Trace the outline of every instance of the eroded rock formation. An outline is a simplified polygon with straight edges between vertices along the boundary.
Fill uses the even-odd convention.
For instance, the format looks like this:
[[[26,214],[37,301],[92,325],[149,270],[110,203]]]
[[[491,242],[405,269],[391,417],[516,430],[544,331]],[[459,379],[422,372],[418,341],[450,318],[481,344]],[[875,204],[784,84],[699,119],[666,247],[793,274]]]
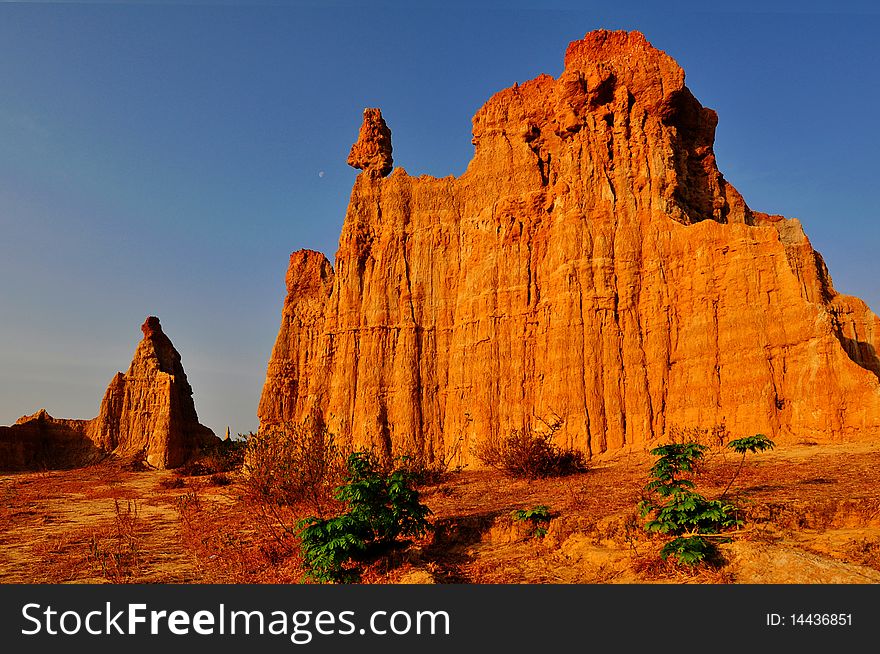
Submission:
[[[23,416],[12,426],[0,426],[0,470],[14,471],[70,468],[86,465],[102,458],[104,454],[89,436],[90,421],[82,420],[54,419],[44,408],[32,415]]]
[[[354,168],[361,169],[370,176],[387,176],[393,168],[391,133],[381,114],[381,110],[377,108],[368,108],[364,110],[363,121],[357,142],[351,148],[347,163]]]
[[[259,412],[262,431],[318,417],[334,432],[360,445],[372,444],[393,455],[406,453],[472,462],[474,446],[489,434],[559,423],[558,441],[595,453],[626,447],[642,448],[678,427],[726,427],[736,437],[762,432],[778,439],[823,441],[880,434],[880,322],[861,300],[836,293],[820,255],[813,250],[798,221],[753,211],[717,169],[713,148],[717,114],[701,106],[685,85],[682,68],[638,33],[599,31],[569,45],[560,77],[543,76],[497,93],[473,117],[474,158],[460,178],[411,177],[401,168],[383,177],[391,163],[390,136],[369,111],[349,163],[365,170],[355,181],[334,268],[320,252],[300,251],[291,255],[281,327],[269,364]]]
[[[159,468],[169,468],[179,466],[199,450],[217,439],[211,430],[199,424],[189,384],[182,366],[180,356],[162,330],[158,317],[148,317],[141,328],[144,334],[126,373],[117,373],[111,381],[101,404],[99,415],[90,421],[54,419],[44,410],[22,418],[12,427],[0,427],[0,469],[15,470],[74,467],[95,461],[111,453],[124,456],[143,455],[149,465]]]

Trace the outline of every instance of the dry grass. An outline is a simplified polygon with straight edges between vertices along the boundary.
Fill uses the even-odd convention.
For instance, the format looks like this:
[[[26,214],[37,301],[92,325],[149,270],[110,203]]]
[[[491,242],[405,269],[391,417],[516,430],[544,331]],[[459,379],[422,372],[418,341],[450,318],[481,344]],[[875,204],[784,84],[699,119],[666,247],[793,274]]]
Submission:
[[[730,565],[692,570],[658,558],[662,541],[647,536],[634,509],[653,459],[646,454],[621,454],[593,462],[589,472],[536,480],[514,479],[495,469],[447,474],[441,482],[421,487],[422,499],[434,513],[435,531],[424,539],[395,549],[367,564],[364,583],[392,583],[406,580],[487,583],[728,583],[766,580],[754,576],[761,561],[785,561],[787,578],[816,582],[816,571],[827,567],[835,580],[869,580],[880,567],[880,447],[869,444],[812,446],[799,443],[749,458],[729,494],[748,523],[721,552],[730,558]],[[0,581],[53,583],[74,581],[143,582],[298,583],[302,572],[295,524],[313,511],[303,504],[277,505],[256,498],[235,474],[226,474],[228,485],[213,485],[207,476],[183,478],[166,472],[129,470],[119,463],[108,462],[76,470],[0,476]],[[695,477],[698,489],[711,499],[721,493],[738,463],[738,456],[718,448]],[[511,510],[548,505],[553,515],[544,538],[536,538],[510,518]]]

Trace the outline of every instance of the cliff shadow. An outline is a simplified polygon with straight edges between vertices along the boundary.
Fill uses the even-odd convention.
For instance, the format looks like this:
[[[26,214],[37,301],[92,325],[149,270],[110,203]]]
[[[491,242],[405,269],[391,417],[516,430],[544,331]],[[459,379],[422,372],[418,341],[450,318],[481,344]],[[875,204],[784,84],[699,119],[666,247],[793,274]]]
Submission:
[[[870,371],[880,380],[880,359],[873,344],[844,336],[839,333],[835,333],[837,337],[844,349],[850,359],[858,365],[863,368]]]
[[[476,560],[477,556],[471,548],[481,543],[500,517],[509,512],[496,510],[473,515],[461,516],[440,519],[435,522],[431,542],[424,550],[425,559],[434,562],[438,568],[434,574],[435,578],[441,583],[473,583],[467,572],[467,567]]]

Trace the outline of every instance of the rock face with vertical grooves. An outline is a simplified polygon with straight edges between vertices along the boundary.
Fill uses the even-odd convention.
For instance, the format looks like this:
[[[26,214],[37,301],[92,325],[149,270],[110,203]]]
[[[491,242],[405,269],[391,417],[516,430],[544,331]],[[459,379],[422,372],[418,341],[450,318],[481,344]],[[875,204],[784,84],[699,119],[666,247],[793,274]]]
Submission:
[[[96,461],[111,453],[126,456],[143,454],[147,463],[155,468],[170,468],[179,466],[203,447],[217,440],[211,430],[199,424],[189,384],[182,366],[180,356],[162,329],[158,318],[150,316],[142,326],[143,338],[139,344],[127,372],[116,374],[111,381],[101,404],[99,415],[90,421],[54,419],[44,410],[22,418],[12,427],[0,427],[0,469],[15,470],[74,467]]]
[[[457,452],[459,462],[473,463],[473,447],[488,435],[558,423],[557,441],[595,454],[621,448],[642,448],[678,427],[726,427],[735,437],[761,432],[777,439],[827,441],[880,434],[880,321],[860,299],[837,294],[821,256],[813,250],[798,221],[753,211],[717,169],[713,148],[717,116],[693,97],[676,62],[637,33],[597,31],[569,45],[560,77],[545,75],[495,94],[473,117],[474,158],[460,178],[411,177],[400,167],[391,172],[390,141],[369,111],[349,163],[365,170],[355,181],[334,268],[321,253],[300,250],[291,256],[281,328],[271,357],[258,413],[262,431],[318,417],[334,432],[358,445],[374,445],[388,454],[417,454],[429,460]]]

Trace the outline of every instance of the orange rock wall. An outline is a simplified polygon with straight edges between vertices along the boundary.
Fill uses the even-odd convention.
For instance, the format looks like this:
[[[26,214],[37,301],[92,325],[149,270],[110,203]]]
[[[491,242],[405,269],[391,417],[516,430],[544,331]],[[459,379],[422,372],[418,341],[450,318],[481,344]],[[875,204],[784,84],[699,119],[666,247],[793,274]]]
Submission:
[[[365,161],[352,192],[334,267],[319,252],[299,251],[291,256],[281,328],[269,364],[259,412],[262,431],[316,417],[357,445],[374,445],[390,454],[420,454],[472,463],[474,446],[489,434],[561,421],[557,439],[595,454],[625,447],[642,447],[667,435],[672,427],[725,425],[736,437],[762,432],[775,438],[824,441],[873,435],[880,431],[879,320],[860,300],[836,294],[820,256],[812,248],[797,221],[753,212],[718,171],[712,149],[717,116],[700,105],[685,86],[682,68],[637,33],[600,31],[569,45],[561,77],[544,76],[495,94],[473,118],[475,156],[461,178],[412,177],[399,167],[387,178]]]
[[[44,409],[32,415],[22,417],[12,426],[0,426],[0,469],[10,471],[18,471],[69,468],[88,464],[100,459],[104,455],[88,435],[90,421],[52,418]]]

